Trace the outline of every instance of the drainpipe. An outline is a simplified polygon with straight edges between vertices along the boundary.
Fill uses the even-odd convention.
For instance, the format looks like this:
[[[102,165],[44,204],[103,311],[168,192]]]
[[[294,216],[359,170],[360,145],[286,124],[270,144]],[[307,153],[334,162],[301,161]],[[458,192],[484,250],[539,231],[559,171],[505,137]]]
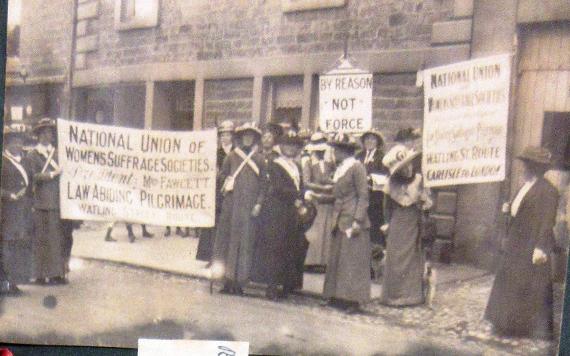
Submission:
[[[67,78],[64,92],[67,97],[66,104],[63,117],[67,119],[72,119],[73,97],[73,77],[75,61],[76,37],[76,28],[77,16],[78,0],[73,0],[72,14],[71,27],[71,40],[69,57]]]

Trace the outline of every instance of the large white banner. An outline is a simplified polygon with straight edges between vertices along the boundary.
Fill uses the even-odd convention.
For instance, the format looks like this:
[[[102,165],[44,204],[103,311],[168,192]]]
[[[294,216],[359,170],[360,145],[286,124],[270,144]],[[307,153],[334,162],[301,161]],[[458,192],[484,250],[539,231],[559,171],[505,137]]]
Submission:
[[[119,221],[159,225],[201,227],[212,227],[215,222],[215,190],[217,135],[216,130],[181,132],[142,130],[60,120],[58,122],[58,156],[62,171],[60,182],[61,214],[63,218],[84,220]]]
[[[325,132],[337,132],[341,131],[346,132],[361,133],[371,128],[372,124],[372,100],[373,78],[372,74],[367,72],[351,68],[347,72],[343,68],[339,68],[319,76],[319,121],[320,129]]]
[[[424,89],[424,117],[422,169],[427,187],[503,181],[505,177],[505,172],[510,74],[510,54],[472,60],[426,70],[422,73]]]

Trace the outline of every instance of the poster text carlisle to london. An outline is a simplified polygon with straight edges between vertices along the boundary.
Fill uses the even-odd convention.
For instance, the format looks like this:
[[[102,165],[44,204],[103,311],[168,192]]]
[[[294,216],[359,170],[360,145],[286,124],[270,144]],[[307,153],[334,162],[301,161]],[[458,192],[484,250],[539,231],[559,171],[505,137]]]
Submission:
[[[59,159],[63,171],[60,182],[61,209],[63,218],[87,220],[120,221],[178,226],[209,227],[214,226],[216,158],[216,130],[184,132],[154,131],[115,127],[58,120]]]
[[[422,73],[424,88],[424,120],[422,168],[427,186],[439,186],[502,181],[505,177],[505,170],[510,74],[510,55],[502,55],[463,62],[427,70]]]

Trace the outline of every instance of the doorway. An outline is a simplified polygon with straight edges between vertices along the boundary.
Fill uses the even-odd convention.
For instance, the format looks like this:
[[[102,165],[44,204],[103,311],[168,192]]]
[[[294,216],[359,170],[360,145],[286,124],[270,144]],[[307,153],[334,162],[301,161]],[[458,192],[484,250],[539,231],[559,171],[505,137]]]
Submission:
[[[560,167],[569,164],[570,160],[570,112],[545,112],[544,117],[544,123],[542,135],[542,146],[550,150],[552,154],[554,164]]]

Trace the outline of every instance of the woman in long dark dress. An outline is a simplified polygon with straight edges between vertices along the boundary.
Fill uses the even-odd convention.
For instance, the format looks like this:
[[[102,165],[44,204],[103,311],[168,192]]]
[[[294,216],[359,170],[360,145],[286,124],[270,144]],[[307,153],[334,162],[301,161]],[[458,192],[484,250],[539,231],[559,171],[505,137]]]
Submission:
[[[324,295],[328,300],[329,305],[345,309],[350,313],[356,313],[360,311],[361,304],[368,302],[370,298],[371,281],[370,276],[370,260],[371,256],[369,230],[370,225],[367,212],[368,204],[368,190],[366,170],[362,163],[353,157],[357,145],[353,138],[343,134],[337,134],[330,142],[334,149],[334,155],[337,167],[333,176],[334,183],[332,196],[316,194],[313,199],[323,202],[334,201],[332,224],[333,228],[324,286]]]
[[[234,123],[228,120],[221,123],[218,129],[219,146],[217,152],[217,165],[216,188],[216,203],[215,220],[217,225],[219,222],[222,206],[222,195],[220,191],[223,183],[220,175],[223,163],[225,159],[233,149],[233,143]],[[199,229],[199,241],[196,255],[196,259],[205,262],[211,263],[212,254],[216,229],[215,227]]]
[[[388,221],[388,230],[384,276],[382,288],[381,303],[392,306],[408,306],[421,304],[425,302],[423,281],[424,271],[424,260],[420,237],[420,225],[423,212],[431,207],[432,201],[428,190],[423,187],[423,178],[414,168],[414,161],[420,157],[420,152],[409,149],[402,145],[396,145],[385,156],[383,162],[391,173],[385,188],[385,215]]]
[[[363,133],[361,139],[364,149],[355,157],[365,165],[368,176],[369,190],[369,201],[368,214],[371,226],[370,231],[371,239],[372,243],[385,247],[385,240],[380,228],[384,223],[383,208],[384,194],[381,189],[375,187],[374,181],[374,177],[378,175],[388,176],[388,172],[382,163],[384,155],[384,137],[378,130],[370,130]]]
[[[243,294],[243,286],[249,282],[253,257],[253,251],[256,231],[254,221],[259,215],[264,194],[266,181],[265,164],[262,156],[258,151],[258,145],[262,132],[252,124],[247,123],[237,128],[235,132],[238,147],[234,148],[224,161],[219,178],[224,182],[222,187],[223,201],[219,222],[217,226],[213,252],[212,269],[215,278],[220,279],[225,283],[221,293],[238,294]]]
[[[292,290],[301,288],[303,280],[303,270],[302,261],[299,267],[298,261],[304,259],[303,243],[304,235],[299,226],[297,208],[301,205],[302,193],[302,182],[301,169],[295,160],[301,149],[304,141],[292,132],[281,137],[279,141],[280,155],[268,162],[268,185],[259,220],[260,225],[254,252],[255,259],[252,271],[252,281],[259,283],[267,284],[266,296],[273,301],[279,297],[278,287],[283,286],[282,296],[286,297]]]
[[[67,260],[66,251],[69,243],[66,239],[70,237],[66,232],[65,222],[60,218],[59,189],[59,178],[61,171],[57,161],[56,134],[56,124],[54,120],[46,118],[39,121],[34,130],[38,137],[38,143],[28,155],[29,161],[30,174],[34,186],[33,201],[33,228],[34,232],[33,245],[33,275],[37,282],[41,284],[48,282],[52,284],[66,284]]]
[[[4,134],[4,150],[2,156],[2,172],[1,189],[2,207],[1,226],[2,242],[1,249],[3,268],[7,276],[8,287],[5,291],[9,294],[17,294],[19,290],[17,284],[28,282],[31,277],[31,216],[32,212],[31,205],[31,200],[29,195],[31,183],[25,167],[26,162],[23,156],[24,132],[15,125],[5,127]]]
[[[510,217],[503,256],[496,275],[485,313],[485,318],[493,324],[495,332],[499,335],[551,339],[553,335],[553,290],[549,257],[554,245],[553,230],[556,219],[558,196],[556,189],[543,176],[550,164],[550,152],[543,148],[527,147],[518,158],[525,164],[525,183],[517,193],[513,201],[503,207],[503,212],[508,213]]]

